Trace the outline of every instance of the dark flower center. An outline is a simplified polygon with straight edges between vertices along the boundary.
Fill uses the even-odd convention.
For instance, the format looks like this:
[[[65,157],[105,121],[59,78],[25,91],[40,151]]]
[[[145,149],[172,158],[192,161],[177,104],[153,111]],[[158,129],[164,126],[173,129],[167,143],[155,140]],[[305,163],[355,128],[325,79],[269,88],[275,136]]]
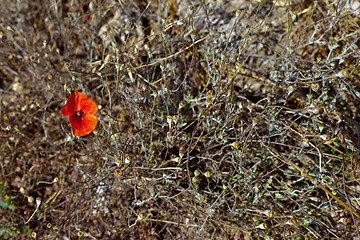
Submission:
[[[85,115],[85,111],[81,110],[75,112],[76,117],[83,117]]]

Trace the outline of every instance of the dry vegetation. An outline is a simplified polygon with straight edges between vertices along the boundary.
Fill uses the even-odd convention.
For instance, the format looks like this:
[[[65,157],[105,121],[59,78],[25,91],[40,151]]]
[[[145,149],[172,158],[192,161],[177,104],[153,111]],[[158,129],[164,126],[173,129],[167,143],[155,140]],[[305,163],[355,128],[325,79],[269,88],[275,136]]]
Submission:
[[[359,239],[360,201],[360,174],[359,163],[360,135],[359,28],[358,1],[283,1],[208,0],[180,1],[103,0],[95,1],[70,0],[18,1],[2,0],[0,4],[0,167],[0,238],[21,239],[288,239]],[[73,137],[68,119],[60,111],[72,91],[82,92],[99,104],[98,123],[95,132],[83,137]]]

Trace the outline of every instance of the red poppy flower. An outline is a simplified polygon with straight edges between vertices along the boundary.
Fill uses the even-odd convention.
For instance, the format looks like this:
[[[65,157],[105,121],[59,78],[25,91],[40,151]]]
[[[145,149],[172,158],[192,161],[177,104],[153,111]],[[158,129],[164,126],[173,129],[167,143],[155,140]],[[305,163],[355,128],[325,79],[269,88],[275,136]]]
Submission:
[[[63,115],[69,116],[70,123],[72,126],[74,136],[83,136],[88,134],[92,132],[95,128],[97,124],[98,119],[94,114],[97,112],[98,108],[95,103],[91,98],[87,98],[85,94],[78,92],[74,92],[69,98],[64,106],[61,111]]]

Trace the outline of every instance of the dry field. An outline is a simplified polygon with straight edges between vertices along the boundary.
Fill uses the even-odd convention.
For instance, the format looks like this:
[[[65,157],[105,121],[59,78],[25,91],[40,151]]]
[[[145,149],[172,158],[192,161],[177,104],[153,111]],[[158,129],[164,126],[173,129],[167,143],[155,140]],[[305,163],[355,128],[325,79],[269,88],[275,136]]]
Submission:
[[[227,239],[236,240],[259,239],[360,239],[360,107],[359,1],[331,0],[202,0],[196,1],[166,0],[42,0],[24,1],[0,0],[0,239]],[[68,117],[63,115],[61,110],[72,92],[82,92],[96,103],[98,122],[94,131],[84,136],[74,136]]]

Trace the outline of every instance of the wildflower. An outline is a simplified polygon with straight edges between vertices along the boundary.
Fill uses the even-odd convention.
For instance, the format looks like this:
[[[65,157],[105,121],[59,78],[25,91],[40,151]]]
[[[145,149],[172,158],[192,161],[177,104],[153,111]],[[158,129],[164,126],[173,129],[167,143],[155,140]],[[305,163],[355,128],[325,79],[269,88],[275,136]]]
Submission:
[[[69,116],[70,123],[72,126],[74,136],[83,136],[88,134],[92,132],[97,124],[98,119],[94,114],[97,112],[98,108],[95,103],[91,98],[87,98],[85,94],[78,92],[74,92],[69,98],[64,106],[61,111],[63,115]]]

